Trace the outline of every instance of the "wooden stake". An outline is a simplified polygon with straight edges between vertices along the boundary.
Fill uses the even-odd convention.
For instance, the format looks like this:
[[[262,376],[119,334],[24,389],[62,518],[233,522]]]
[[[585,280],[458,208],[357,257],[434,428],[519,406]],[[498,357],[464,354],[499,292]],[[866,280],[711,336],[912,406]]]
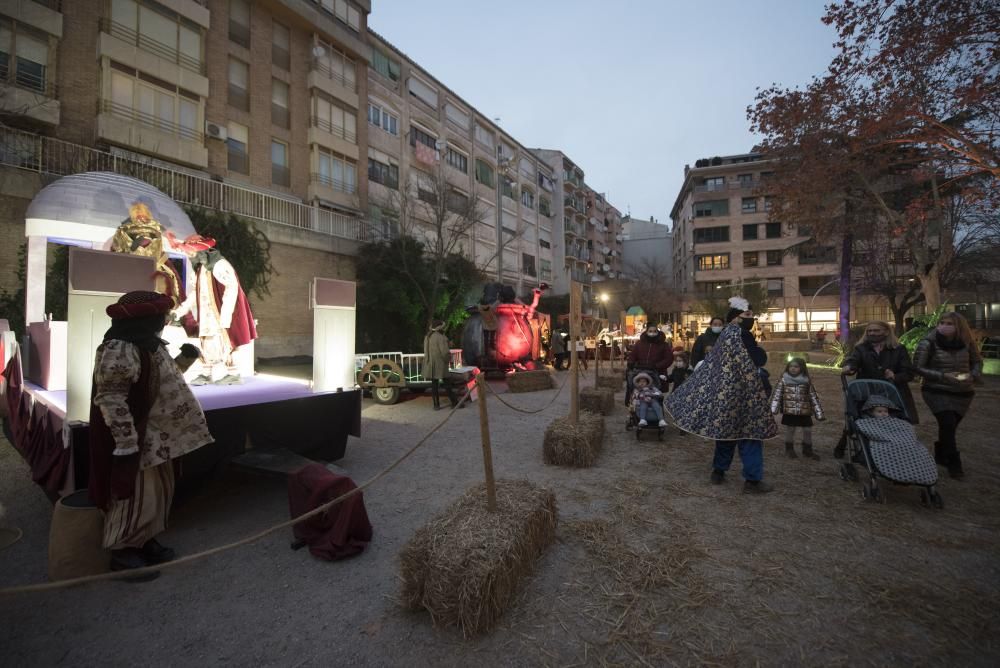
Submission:
[[[570,424],[577,424],[579,411],[579,370],[577,344],[580,334],[581,294],[581,286],[580,282],[572,281],[570,295],[570,317],[571,371]]]
[[[496,495],[491,446],[487,407],[486,403],[487,391],[485,384],[485,373],[479,373],[476,378],[478,397],[481,438],[483,452],[485,477],[487,496],[487,507],[490,512],[496,511]]]

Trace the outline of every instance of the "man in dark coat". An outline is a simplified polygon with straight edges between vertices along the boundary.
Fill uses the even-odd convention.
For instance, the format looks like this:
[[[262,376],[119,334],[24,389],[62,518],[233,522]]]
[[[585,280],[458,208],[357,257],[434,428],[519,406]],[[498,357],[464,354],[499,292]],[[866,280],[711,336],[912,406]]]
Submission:
[[[637,342],[628,355],[628,361],[630,365],[648,369],[655,369],[657,373],[665,375],[673,362],[673,352],[664,335],[655,325],[649,324]]]
[[[691,358],[691,369],[704,359],[708,352],[705,348],[710,348],[715,346],[722,331],[725,323],[721,317],[713,317],[709,327],[701,334],[697,338],[692,349]]]

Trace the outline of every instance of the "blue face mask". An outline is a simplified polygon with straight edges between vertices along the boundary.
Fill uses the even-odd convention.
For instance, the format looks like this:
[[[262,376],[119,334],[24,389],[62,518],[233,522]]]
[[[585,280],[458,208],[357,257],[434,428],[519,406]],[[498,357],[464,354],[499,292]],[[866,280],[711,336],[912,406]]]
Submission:
[[[723,327],[721,326],[711,326],[711,331],[716,334],[720,334],[722,331]]]

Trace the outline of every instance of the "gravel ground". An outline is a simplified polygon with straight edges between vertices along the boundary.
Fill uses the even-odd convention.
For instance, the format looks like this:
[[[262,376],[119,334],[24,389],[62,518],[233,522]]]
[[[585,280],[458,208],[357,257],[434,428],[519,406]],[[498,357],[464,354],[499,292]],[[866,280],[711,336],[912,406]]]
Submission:
[[[765,497],[743,496],[736,472],[725,486],[708,485],[711,444],[670,430],[664,444],[624,431],[624,408],[608,418],[604,451],[592,469],[572,470],[542,465],[541,431],[568,405],[568,387],[550,408],[537,415],[522,415],[490,399],[495,468],[499,477],[527,479],[555,490],[560,514],[557,538],[496,631],[484,637],[464,641],[455,630],[434,630],[426,614],[403,612],[398,605],[398,551],[414,530],[482,477],[477,410],[459,410],[426,446],[364,494],[376,537],[364,554],[345,562],[326,563],[289,549],[290,532],[280,532],[246,547],[175,569],[149,584],[105,583],[48,593],[0,598],[5,666],[399,665],[789,665],[897,664],[991,666],[1000,663],[1000,503],[999,381],[991,377],[959,431],[970,478],[961,483],[943,479],[944,511],[923,509],[913,488],[888,486],[885,506],[862,502],[858,485],[841,482],[829,453],[841,429],[839,380],[834,373],[815,370],[814,377],[832,419],[813,429],[822,461],[786,460],[778,440],[766,445],[765,471],[778,490]],[[284,481],[232,471],[205,484],[176,508],[164,542],[186,554],[226,543],[288,518]],[[6,524],[24,528],[24,539],[0,553],[0,587],[44,581],[50,504],[27,475],[27,468],[6,441],[0,441],[0,497],[7,508]],[[430,396],[416,396],[390,408],[365,401],[362,440],[351,440],[341,465],[358,481],[368,480],[445,416],[430,410]],[[539,408],[557,391],[503,396],[516,406]],[[933,442],[934,424],[919,398],[922,440]]]

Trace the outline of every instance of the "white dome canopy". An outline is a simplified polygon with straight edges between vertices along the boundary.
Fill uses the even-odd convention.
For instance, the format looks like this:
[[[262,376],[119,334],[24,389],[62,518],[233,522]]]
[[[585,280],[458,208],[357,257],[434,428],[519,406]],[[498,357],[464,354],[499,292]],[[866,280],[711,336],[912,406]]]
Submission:
[[[112,237],[117,227],[129,217],[129,207],[138,202],[144,203],[149,209],[154,220],[181,240],[196,232],[189,218],[175,201],[162,192],[144,181],[109,172],[88,172],[63,177],[42,189],[33,199],[26,211],[26,236],[38,236],[74,241],[104,242]]]

